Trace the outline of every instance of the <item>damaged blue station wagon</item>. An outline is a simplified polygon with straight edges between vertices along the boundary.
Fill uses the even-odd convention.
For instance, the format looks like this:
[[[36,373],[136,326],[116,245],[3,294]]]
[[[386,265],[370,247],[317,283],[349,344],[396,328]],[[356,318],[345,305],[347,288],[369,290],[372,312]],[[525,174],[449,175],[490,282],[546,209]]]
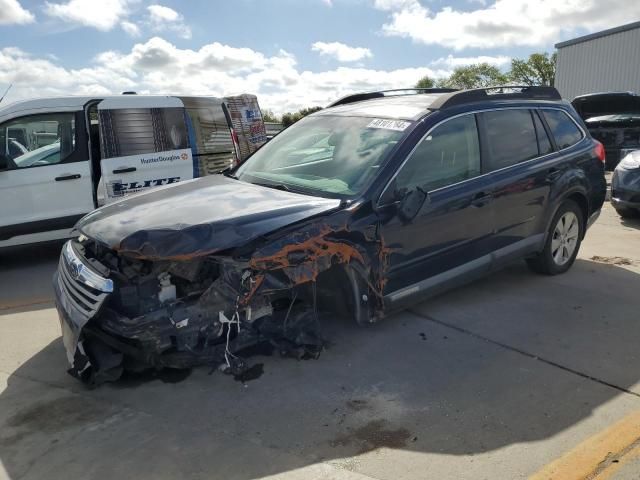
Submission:
[[[365,93],[347,97],[287,128],[233,171],[161,188],[98,209],[78,222],[79,237],[65,244],[54,280],[56,300],[72,374],[91,384],[117,379],[123,371],[150,368],[186,368],[200,364],[222,365],[235,372],[245,368],[242,351],[266,341],[280,351],[298,357],[317,354],[322,347],[318,311],[348,316],[360,324],[372,323],[392,311],[488,273],[521,257],[537,272],[556,275],[570,269],[588,227],[597,217],[605,199],[604,148],[592,139],[574,109],[551,87],[503,87],[466,91],[419,90]]]

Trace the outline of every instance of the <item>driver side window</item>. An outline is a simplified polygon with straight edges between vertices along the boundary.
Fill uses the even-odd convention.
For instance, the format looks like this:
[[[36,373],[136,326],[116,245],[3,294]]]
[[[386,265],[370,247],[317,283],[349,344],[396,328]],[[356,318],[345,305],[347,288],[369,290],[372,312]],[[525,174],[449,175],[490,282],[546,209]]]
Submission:
[[[480,150],[475,115],[469,114],[446,121],[434,129],[429,135],[422,139],[402,168],[396,178],[396,191],[411,190],[418,187],[427,192],[472,178],[480,174]]]
[[[14,119],[0,125],[0,154],[3,158],[3,162],[6,169],[18,169],[62,163],[70,157],[76,149],[75,116],[73,112],[65,113],[40,114]]]

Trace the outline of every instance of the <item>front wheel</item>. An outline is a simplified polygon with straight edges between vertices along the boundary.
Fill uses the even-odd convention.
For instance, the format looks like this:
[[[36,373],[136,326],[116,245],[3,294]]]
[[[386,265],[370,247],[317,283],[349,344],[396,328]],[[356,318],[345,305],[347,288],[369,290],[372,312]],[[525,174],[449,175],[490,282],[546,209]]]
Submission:
[[[573,200],[566,200],[557,211],[552,221],[543,250],[533,258],[526,259],[528,265],[534,272],[550,275],[556,275],[566,272],[573,264],[577,255],[584,233],[584,223],[583,214],[579,206]]]

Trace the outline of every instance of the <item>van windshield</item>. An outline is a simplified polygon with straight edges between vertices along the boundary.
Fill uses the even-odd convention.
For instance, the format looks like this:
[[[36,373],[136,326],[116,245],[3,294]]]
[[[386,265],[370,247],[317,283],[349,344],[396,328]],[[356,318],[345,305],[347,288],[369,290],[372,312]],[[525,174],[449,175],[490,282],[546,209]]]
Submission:
[[[327,197],[346,198],[354,196],[361,192],[375,176],[393,148],[400,140],[411,123],[403,120],[395,120],[321,115],[302,119],[272,139],[236,170],[235,175],[239,180]]]

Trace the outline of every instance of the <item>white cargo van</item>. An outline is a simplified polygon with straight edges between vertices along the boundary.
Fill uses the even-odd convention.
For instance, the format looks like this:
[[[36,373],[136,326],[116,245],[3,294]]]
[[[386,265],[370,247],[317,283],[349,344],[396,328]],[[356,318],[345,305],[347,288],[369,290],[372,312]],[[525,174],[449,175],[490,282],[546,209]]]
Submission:
[[[260,110],[255,95],[245,95],[224,98],[173,96],[146,96],[133,94],[109,97],[71,97],[29,100],[8,105],[0,110],[0,248],[10,246],[66,238],[77,220],[98,206],[144,190],[222,171],[243,160],[267,140]]]

